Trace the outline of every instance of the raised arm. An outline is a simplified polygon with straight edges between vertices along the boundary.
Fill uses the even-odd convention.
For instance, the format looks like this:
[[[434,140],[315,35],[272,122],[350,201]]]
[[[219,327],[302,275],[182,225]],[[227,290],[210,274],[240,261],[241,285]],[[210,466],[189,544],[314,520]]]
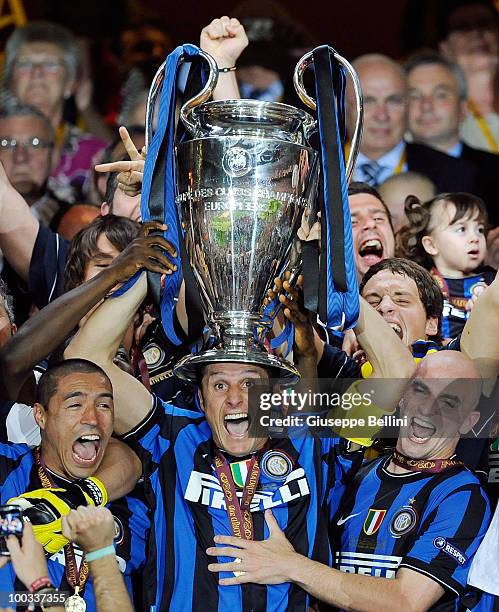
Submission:
[[[399,378],[408,379],[414,371],[414,363],[412,354],[407,346],[402,342],[383,318],[364,298],[360,297],[360,313],[358,322],[355,328],[357,339],[373,368],[372,378]]]
[[[224,16],[214,20],[201,31],[200,42],[200,48],[210,54],[215,60],[220,69],[235,67],[240,55],[249,43],[243,26],[237,19]],[[240,94],[234,70],[228,72],[219,72],[218,82],[213,92],[213,100],[240,99]]]
[[[0,349],[0,396],[16,400],[20,398],[21,390],[23,402],[30,404],[33,400],[34,384],[32,368],[58,347],[90,310],[94,306],[117,284],[126,280],[143,267],[159,273],[164,273],[174,266],[157,247],[173,252],[173,247],[160,236],[142,236],[135,240],[113,261],[111,265],[87,282],[60,297],[29,319],[11,339]],[[162,227],[160,224],[152,223],[146,229]]]
[[[93,312],[70,343],[65,352],[65,358],[84,358],[100,365],[106,372],[110,378],[113,386],[115,410],[115,433],[123,434],[129,431],[145,417],[151,409],[151,396],[148,390],[137,380],[117,367],[113,362],[117,350],[126,331],[132,322],[137,310],[146,296],[147,290],[146,274],[142,273],[134,285],[121,296],[108,298]]]
[[[461,335],[461,351],[474,361],[484,379],[489,380],[490,384],[484,385],[484,393],[488,395],[499,373],[499,274],[492,283],[479,297],[475,303]]]
[[[116,560],[113,542],[115,529],[113,516],[107,508],[86,508],[82,507],[77,510],[73,510],[62,519],[62,528],[64,536],[69,540],[78,543],[86,555],[94,553],[94,557],[90,557],[90,569],[93,579],[93,585],[97,609],[101,612],[113,612],[117,609],[121,612],[132,612],[133,608]]]
[[[142,471],[142,465],[136,454],[125,444],[117,439],[112,438],[110,439],[101,463],[97,471],[94,475],[97,478],[104,484],[110,502],[119,499],[132,491],[141,475]]]
[[[14,270],[26,283],[29,275],[29,268],[33,250],[39,229],[39,223],[30,210],[29,206],[23,198],[10,183],[3,167],[0,161],[0,248],[5,258]]]

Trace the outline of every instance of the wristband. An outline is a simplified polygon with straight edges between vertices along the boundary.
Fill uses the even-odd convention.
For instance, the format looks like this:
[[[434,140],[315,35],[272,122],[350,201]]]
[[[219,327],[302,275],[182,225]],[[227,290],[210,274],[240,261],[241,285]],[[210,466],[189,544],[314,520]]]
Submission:
[[[235,66],[230,67],[218,68],[218,72],[221,73],[226,73],[236,71],[237,67]]]
[[[89,553],[84,555],[87,562],[91,562],[112,554],[115,554],[115,548],[113,544],[108,546]]]
[[[29,592],[32,593],[36,592],[42,588],[52,587],[52,585],[51,581],[49,577],[45,576],[46,577],[41,577],[37,579],[33,582],[29,588]]]

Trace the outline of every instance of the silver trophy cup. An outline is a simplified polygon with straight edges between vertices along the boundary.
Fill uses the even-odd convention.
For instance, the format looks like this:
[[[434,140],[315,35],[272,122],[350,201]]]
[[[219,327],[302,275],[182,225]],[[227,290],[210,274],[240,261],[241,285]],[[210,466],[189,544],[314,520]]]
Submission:
[[[316,219],[315,199],[318,176],[318,153],[308,145],[308,138],[316,128],[315,120],[306,112],[284,104],[246,100],[204,101],[209,97],[218,77],[217,65],[209,55],[202,53],[211,68],[205,89],[181,108],[181,119],[193,138],[177,146],[176,158],[177,192],[176,200],[191,266],[198,285],[208,325],[217,338],[216,348],[189,355],[178,362],[174,370],[175,375],[191,382],[195,380],[197,367],[216,362],[246,362],[270,369],[273,376],[295,382],[300,376],[293,364],[268,352],[257,339],[262,329],[271,325],[262,317],[264,300],[276,276],[286,269],[297,274],[300,264],[300,251],[297,233],[300,226],[310,227]],[[305,55],[297,66],[298,91],[304,102],[313,108],[314,102],[303,89],[302,78],[308,59]],[[360,135],[361,102],[358,111],[359,118],[346,174],[351,173],[357,151],[356,143]],[[158,87],[153,81],[149,98],[146,123],[150,134],[151,114],[150,107]],[[356,85],[356,75],[348,64]]]

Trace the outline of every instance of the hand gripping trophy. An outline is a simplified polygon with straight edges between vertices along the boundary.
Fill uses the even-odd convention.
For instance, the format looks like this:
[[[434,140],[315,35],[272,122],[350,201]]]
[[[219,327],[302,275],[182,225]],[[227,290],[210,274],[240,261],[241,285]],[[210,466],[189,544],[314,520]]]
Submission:
[[[182,241],[200,294],[207,324],[216,338],[215,346],[187,356],[177,363],[174,373],[182,379],[194,382],[198,366],[216,362],[247,362],[271,369],[276,377],[295,383],[299,376],[297,369],[286,359],[270,354],[263,345],[262,338],[272,321],[264,315],[264,299],[275,277],[288,270],[295,276],[301,271],[301,250],[297,234],[300,227],[313,225],[320,210],[322,230],[319,289],[324,298],[317,312],[325,325],[354,325],[358,314],[358,290],[352,255],[351,232],[346,187],[356,159],[362,124],[362,100],[357,76],[350,64],[330,47],[322,46],[305,55],[297,64],[294,75],[295,88],[303,103],[317,112],[317,121],[307,112],[285,104],[250,100],[230,100],[207,102],[218,79],[218,68],[210,56],[192,45],[184,45],[173,52],[157,73],[150,90],[146,118],[148,152],[144,176],[143,205],[156,220],[165,221],[170,229],[167,239]],[[183,61],[191,61],[198,55],[208,64],[208,78],[201,92],[182,106],[179,118],[189,134],[174,148],[175,103],[167,91],[173,91],[176,67]],[[344,132],[344,92],[347,72],[352,79],[357,101],[357,122],[346,167],[343,158]],[[315,100],[307,94],[303,85],[303,74],[310,65],[314,66],[317,87]],[[320,145],[316,151],[308,142],[318,132]],[[178,277],[166,279],[177,286],[169,291],[173,296],[181,279],[180,272]],[[158,119],[158,126],[154,134],[152,126],[155,113]]]

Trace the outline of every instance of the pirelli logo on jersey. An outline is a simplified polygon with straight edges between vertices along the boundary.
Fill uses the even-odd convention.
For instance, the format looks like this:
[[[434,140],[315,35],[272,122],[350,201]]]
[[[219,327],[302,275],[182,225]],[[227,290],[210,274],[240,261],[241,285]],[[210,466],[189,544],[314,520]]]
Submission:
[[[310,488],[303,468],[298,468],[290,473],[282,484],[273,490],[256,490],[250,508],[251,512],[262,511],[269,508],[287,504],[292,501],[310,494]],[[193,471],[190,476],[188,484],[185,491],[184,498],[188,501],[219,509],[225,509],[225,502],[223,492],[218,479],[215,475]],[[240,499],[243,491],[237,491],[237,495]]]
[[[396,572],[401,562],[402,557],[398,556],[385,555],[345,551],[336,552],[336,568],[345,573],[353,573],[377,577],[391,578],[395,578]]]

